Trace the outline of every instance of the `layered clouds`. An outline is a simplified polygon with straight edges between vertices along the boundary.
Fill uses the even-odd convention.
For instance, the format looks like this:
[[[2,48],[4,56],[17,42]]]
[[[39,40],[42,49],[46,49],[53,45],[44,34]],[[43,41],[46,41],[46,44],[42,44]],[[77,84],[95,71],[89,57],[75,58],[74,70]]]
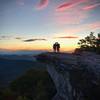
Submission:
[[[94,9],[99,6],[100,6],[100,3],[95,3],[97,4],[86,5],[88,6],[83,7],[83,10],[90,10]]]
[[[20,48],[29,48],[33,49],[37,48],[50,48],[53,43],[57,41],[62,43],[62,48],[64,48],[70,46],[74,47],[80,37],[86,36],[87,33],[91,31],[97,32],[100,31],[100,12],[99,14],[100,8],[100,0],[8,0],[3,0],[1,1],[0,2],[0,8],[4,10],[1,11],[0,17],[3,19],[0,19],[0,28],[1,26],[0,32],[2,35],[0,37],[0,46],[4,47],[4,44],[7,49],[7,46],[14,48],[14,46]],[[11,37],[9,34],[9,33],[13,33]],[[40,43],[43,42],[43,44]],[[5,44],[8,43],[10,44]]]
[[[49,0],[41,0],[37,3],[36,8],[36,9],[40,10],[46,8],[48,6]]]
[[[64,11],[73,7],[75,7],[82,3],[84,3],[88,1],[86,0],[73,0],[66,2],[59,5],[56,9],[56,11]]]
[[[46,41],[46,39],[27,39],[22,41],[27,42],[39,41]]]
[[[57,37],[55,38],[67,39],[75,39],[79,37],[77,36],[60,36],[62,37]]]
[[[50,23],[52,23],[52,25],[60,26],[61,27],[65,27],[66,25],[66,29],[69,27],[73,26],[74,24],[76,28],[76,24],[78,26],[87,26],[88,23],[88,26],[92,25],[92,27],[87,27],[90,28],[97,29],[96,27],[97,27],[99,22],[97,23],[94,21],[92,21],[91,18],[92,15],[90,14],[92,14],[91,11],[95,11],[96,13],[96,9],[99,9],[100,7],[100,1],[98,0],[64,0],[66,1],[62,0],[62,2],[57,1],[59,2],[56,3],[55,1],[51,0],[38,0],[36,7],[37,11],[40,10],[44,10],[48,8],[48,6],[51,7],[53,2],[54,6],[52,10],[51,12],[50,10],[50,17],[52,18],[47,17],[50,19],[52,19]],[[87,20],[91,20],[91,21],[92,22],[88,22]],[[84,30],[84,28],[82,29],[78,29],[80,30]],[[76,31],[76,30],[74,27],[73,29]],[[94,20],[96,18],[92,19]],[[93,27],[94,25],[95,27]]]

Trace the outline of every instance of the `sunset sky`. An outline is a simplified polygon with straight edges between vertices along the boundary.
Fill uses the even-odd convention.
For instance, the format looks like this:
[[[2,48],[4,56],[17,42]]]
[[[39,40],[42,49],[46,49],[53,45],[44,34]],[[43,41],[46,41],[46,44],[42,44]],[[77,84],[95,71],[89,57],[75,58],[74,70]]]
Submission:
[[[77,44],[78,40],[88,35],[91,31],[94,32],[97,37],[97,33],[100,33],[100,0],[0,0],[0,49],[19,50],[51,50],[52,48],[53,43],[57,41],[61,44],[61,51],[71,51],[77,47]]]

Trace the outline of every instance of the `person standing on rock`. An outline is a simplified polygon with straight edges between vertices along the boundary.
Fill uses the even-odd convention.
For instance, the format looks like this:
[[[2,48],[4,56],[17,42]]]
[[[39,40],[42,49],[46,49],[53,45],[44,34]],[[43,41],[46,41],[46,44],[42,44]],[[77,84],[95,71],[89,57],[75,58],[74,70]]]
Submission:
[[[60,50],[60,45],[57,41],[56,47],[56,51],[59,52]]]
[[[54,52],[59,52],[60,50],[60,44],[57,42],[56,41],[54,45],[53,43],[53,48]]]
[[[53,44],[53,51],[56,52],[56,44]]]

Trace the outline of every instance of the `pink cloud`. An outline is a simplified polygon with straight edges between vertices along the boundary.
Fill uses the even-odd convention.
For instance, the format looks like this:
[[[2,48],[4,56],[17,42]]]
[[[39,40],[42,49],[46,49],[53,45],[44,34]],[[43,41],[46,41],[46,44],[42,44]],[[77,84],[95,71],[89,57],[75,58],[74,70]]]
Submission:
[[[100,29],[100,22],[94,22],[96,23],[92,23],[87,26],[91,29]]]
[[[82,22],[87,18],[90,16],[89,10],[93,9],[99,6],[100,6],[100,3],[96,4],[98,3],[95,1],[94,1],[91,3],[91,1],[92,0],[71,0],[70,2],[66,2],[62,4],[59,5],[56,10],[55,15],[55,22],[56,24],[61,26],[64,25],[81,24],[80,23]],[[89,4],[93,4],[91,5]],[[94,26],[93,24],[92,26]],[[89,6],[86,6],[87,5]],[[66,10],[68,11],[65,11]]]
[[[64,11],[69,8],[71,8],[81,3],[87,2],[89,0],[73,0],[73,1],[61,4],[57,7],[56,11]]]
[[[74,4],[72,3],[65,3],[60,5],[59,5],[56,10],[57,11],[63,11],[69,8],[73,7]]]
[[[75,9],[70,9],[70,11],[64,12],[60,12],[62,13],[56,12],[55,14],[55,18],[54,19],[56,24],[62,26],[60,25],[65,25],[76,24],[80,24],[84,19],[88,17],[87,11],[86,13],[83,9],[81,12],[80,8],[76,7]]]
[[[58,38],[67,39],[71,39],[78,38],[78,36],[63,36],[61,37],[55,37]]]
[[[81,32],[82,33],[85,31],[94,31],[98,29],[100,29],[100,22],[95,22],[87,24],[86,24],[78,26],[79,27],[71,28],[66,30],[66,33],[71,33],[76,34]]]
[[[47,7],[47,6],[49,2],[49,0],[39,0],[41,1],[37,4],[36,9],[40,10],[46,7]]]
[[[96,4],[95,4],[84,7],[83,10],[90,10],[95,8],[99,6],[100,6],[100,3]]]
[[[83,35],[84,37],[84,32],[86,34],[88,32],[93,31],[94,32],[99,29],[100,31],[100,22],[92,22],[94,23],[90,23],[77,26],[73,27],[67,27],[69,28],[66,27],[65,31],[64,29],[62,33],[58,33],[54,34],[55,39],[56,38],[61,38],[63,39],[66,38],[64,39],[69,38],[70,39],[76,37],[76,39],[79,38],[81,39]],[[78,35],[79,36],[76,35],[77,33]],[[80,34],[79,35],[79,33],[80,33]]]
[[[100,22],[92,22],[94,23],[90,23],[79,26],[77,28],[69,29],[68,31],[72,33],[78,33],[86,31],[97,31],[95,30],[100,29]]]

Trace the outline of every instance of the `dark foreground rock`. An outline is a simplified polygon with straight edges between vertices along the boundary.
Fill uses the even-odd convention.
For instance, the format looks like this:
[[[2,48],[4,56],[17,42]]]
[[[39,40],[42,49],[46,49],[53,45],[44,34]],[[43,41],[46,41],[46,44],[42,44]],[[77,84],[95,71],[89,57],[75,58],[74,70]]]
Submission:
[[[38,61],[42,62],[46,64],[47,70],[49,73],[52,79],[55,84],[57,92],[55,96],[54,96],[52,100],[100,100],[100,55],[99,55],[92,53],[87,52],[83,52],[83,53],[76,55],[76,54],[58,53],[43,53],[37,56],[36,57],[37,61]]]

